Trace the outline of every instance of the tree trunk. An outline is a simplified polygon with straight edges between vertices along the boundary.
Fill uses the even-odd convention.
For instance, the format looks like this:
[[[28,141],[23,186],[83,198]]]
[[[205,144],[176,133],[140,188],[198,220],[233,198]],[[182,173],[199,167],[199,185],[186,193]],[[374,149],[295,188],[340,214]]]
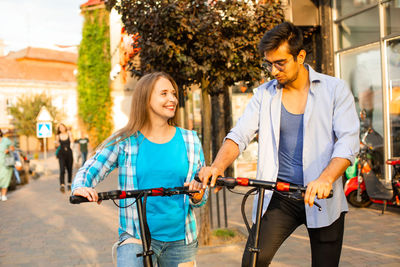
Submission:
[[[225,112],[224,120],[225,130],[225,136],[228,134],[232,127],[232,112],[231,93],[231,88],[224,90],[223,108]],[[231,165],[226,169],[225,174],[226,176],[233,177],[234,174],[232,165]]]
[[[219,93],[211,96],[212,110],[212,158],[215,159],[218,152],[222,144],[223,140],[226,135],[225,124],[225,117],[226,111],[224,105],[224,93]],[[222,191],[222,193],[215,193],[215,204],[217,215],[217,224],[218,228],[222,228],[221,218],[224,214],[224,220],[225,224],[223,225],[227,226],[226,201],[226,190],[224,187],[220,192]],[[220,198],[222,198],[222,202],[223,212],[221,211]]]
[[[208,82],[203,78],[202,85],[202,91],[201,100],[202,109],[201,107],[202,115],[202,138],[203,148],[206,165],[210,166],[211,162],[211,112],[209,96],[206,89],[208,86]],[[210,243],[211,232],[210,221],[210,201],[207,201],[206,205],[203,206],[200,210],[201,221],[199,235],[199,241],[200,245],[209,245]],[[211,191],[210,196],[211,198]]]
[[[188,101],[185,101],[184,112],[184,128],[186,129],[193,130],[188,128],[190,128],[189,125],[189,114],[190,110],[189,109],[189,105]]]
[[[29,136],[27,135],[28,136],[24,136],[26,137],[26,141],[27,155],[28,157],[30,154],[29,140]]]
[[[224,138],[226,134],[225,125],[225,121],[224,98],[224,94],[218,94],[216,95],[212,95],[211,97],[212,111],[212,120],[211,118],[212,124],[212,157],[214,160],[222,144]]]

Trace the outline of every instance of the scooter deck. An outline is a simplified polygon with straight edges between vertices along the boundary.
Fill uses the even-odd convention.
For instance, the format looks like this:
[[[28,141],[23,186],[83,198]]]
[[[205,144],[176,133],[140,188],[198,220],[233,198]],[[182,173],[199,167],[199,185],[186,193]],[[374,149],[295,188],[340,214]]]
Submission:
[[[364,179],[366,186],[366,190],[369,197],[374,199],[385,200],[391,200],[393,197],[393,190],[391,189],[386,188],[376,177],[372,171],[371,170],[364,178]]]

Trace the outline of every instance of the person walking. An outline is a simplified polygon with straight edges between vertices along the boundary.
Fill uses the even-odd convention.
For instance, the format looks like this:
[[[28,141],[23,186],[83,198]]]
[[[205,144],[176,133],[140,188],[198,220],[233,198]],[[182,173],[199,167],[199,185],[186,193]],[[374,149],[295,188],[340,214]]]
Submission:
[[[59,163],[59,172],[60,190],[63,194],[65,191],[65,169],[67,172],[68,180],[67,190],[71,190],[72,175],[73,163],[73,156],[71,146],[73,139],[71,134],[67,127],[62,123],[60,123],[57,129],[56,142],[56,146],[59,146],[59,151],[57,155]]]
[[[13,166],[6,166],[6,157],[10,155],[12,155],[13,151],[12,150],[14,149],[12,141],[3,135],[3,133],[0,129],[0,179],[1,197],[1,201],[7,201],[7,192],[11,179],[13,170]]]
[[[91,201],[98,201],[98,195],[93,185],[102,181],[113,169],[118,168],[119,190],[133,190],[163,187],[168,188],[188,185],[190,190],[201,190],[202,185],[194,180],[195,174],[204,164],[204,158],[200,140],[195,132],[176,127],[176,111],[178,103],[177,95],[178,88],[174,80],[167,74],[163,72],[155,72],[143,76],[137,83],[132,96],[131,109],[129,120],[126,126],[105,140],[96,151],[95,155],[86,161],[76,175],[72,187],[72,194],[85,197]],[[198,245],[195,218],[193,208],[203,205],[207,199],[207,193],[201,192],[190,197],[186,195],[177,195],[170,197],[149,197],[146,204],[147,220],[151,236],[151,248],[154,252],[153,260],[160,267],[195,266],[195,257]],[[142,250],[136,204],[131,205],[136,200],[120,199],[119,238],[117,252],[117,266],[143,266],[143,259],[137,256]]]
[[[81,158],[82,162],[81,166],[83,166],[87,159],[88,151],[88,146],[89,140],[87,135],[86,134],[83,138],[82,135],[83,137],[82,133],[80,138],[76,140],[76,143],[78,143],[80,148]]]
[[[271,191],[266,191],[260,233],[260,242],[257,266],[268,266],[281,245],[299,225],[305,224],[310,238],[312,257],[312,266],[338,266],[341,252],[344,228],[344,218],[348,208],[342,185],[341,176],[354,159],[359,149],[359,122],[354,103],[354,98],[349,89],[342,80],[316,72],[309,65],[305,64],[306,53],[303,47],[303,37],[300,29],[289,22],[284,22],[266,33],[260,42],[259,49],[265,60],[266,70],[276,79],[260,85],[236,125],[228,134],[212,165],[201,169],[199,176],[205,186],[211,177],[211,186],[215,185],[216,178],[223,175],[224,170],[230,165],[247,146],[258,132],[258,164],[257,179],[275,182],[279,180],[307,187],[303,202],[291,199]],[[242,259],[242,266],[248,266],[250,260],[249,237]],[[322,212],[313,206],[317,195]],[[326,199],[332,188],[334,197]],[[253,222],[257,206],[253,205]],[[253,202],[257,203],[258,197]]]

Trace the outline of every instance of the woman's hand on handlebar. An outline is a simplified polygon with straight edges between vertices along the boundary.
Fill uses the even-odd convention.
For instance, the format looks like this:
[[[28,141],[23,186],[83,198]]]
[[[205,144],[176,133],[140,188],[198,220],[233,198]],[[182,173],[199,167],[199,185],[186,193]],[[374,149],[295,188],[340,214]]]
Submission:
[[[328,197],[332,189],[332,184],[329,180],[322,177],[319,177],[319,178],[315,180],[310,182],[307,186],[307,189],[305,194],[304,199],[305,204],[308,204],[311,208],[314,204],[315,196],[319,197],[317,198],[319,199],[323,199]]]
[[[192,201],[195,203],[200,202],[203,197],[204,193],[204,191],[202,188],[202,183],[200,183],[196,181],[194,179],[189,183],[184,183],[184,186],[188,186],[189,187],[189,191],[200,191],[199,193],[195,193],[191,195]]]
[[[77,196],[81,196],[86,198],[91,202],[97,202],[99,205],[101,202],[102,201],[98,199],[98,195],[96,190],[94,188],[88,187],[80,187],[82,188],[78,188],[73,191],[73,195]]]
[[[224,176],[224,172],[218,168],[213,166],[205,166],[200,169],[198,176],[201,181],[202,181],[203,185],[203,189],[205,189],[207,186],[210,179],[211,179],[210,186],[213,187],[215,186],[216,180],[218,177],[223,176]],[[213,191],[218,192],[221,188],[221,187],[218,187]]]

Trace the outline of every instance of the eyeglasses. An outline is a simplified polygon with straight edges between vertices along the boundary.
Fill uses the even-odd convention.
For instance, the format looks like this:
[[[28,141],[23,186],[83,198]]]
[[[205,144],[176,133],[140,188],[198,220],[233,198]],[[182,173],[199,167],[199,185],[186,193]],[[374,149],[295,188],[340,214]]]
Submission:
[[[264,60],[264,63],[263,61],[262,66],[266,71],[271,73],[274,66],[278,71],[284,71],[285,69],[286,64],[289,63],[290,59],[288,60],[280,60],[275,62],[271,62]],[[293,58],[292,56],[291,60]]]

